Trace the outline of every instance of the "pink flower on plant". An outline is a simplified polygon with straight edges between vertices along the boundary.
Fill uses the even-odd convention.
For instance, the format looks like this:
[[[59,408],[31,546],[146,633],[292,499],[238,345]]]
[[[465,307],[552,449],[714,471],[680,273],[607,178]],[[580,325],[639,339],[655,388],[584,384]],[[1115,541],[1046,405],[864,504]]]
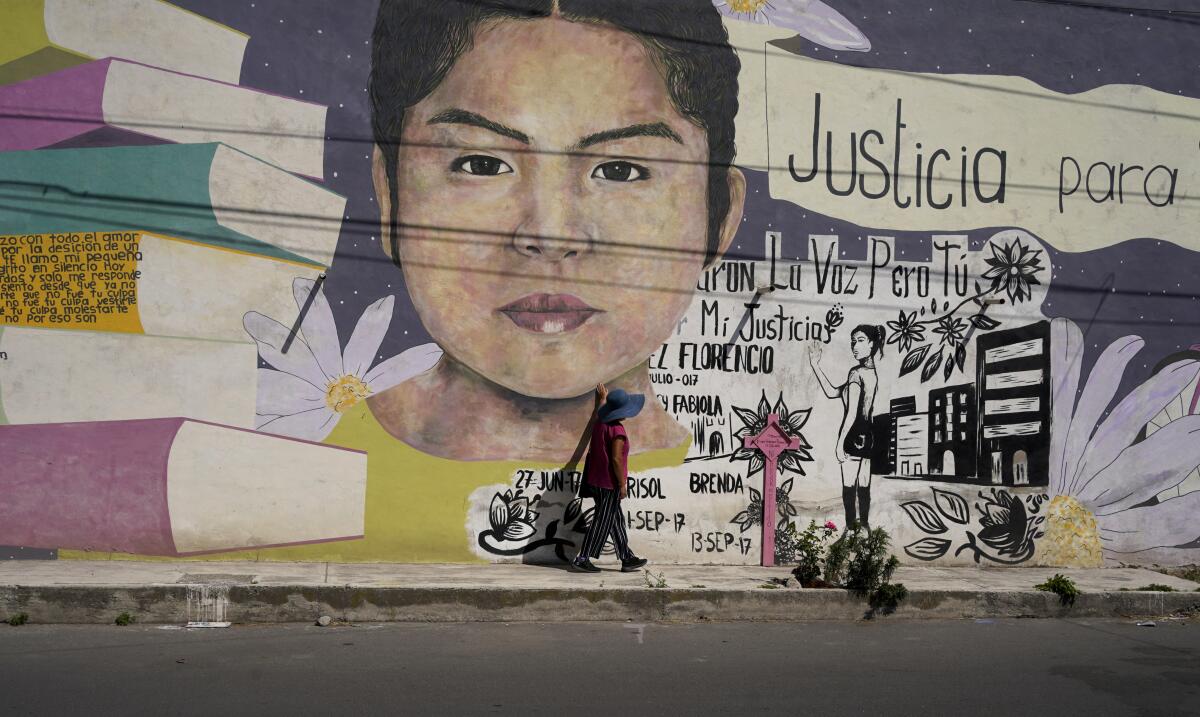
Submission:
[[[837,531],[837,526],[831,519],[824,524],[824,528],[831,531]]]

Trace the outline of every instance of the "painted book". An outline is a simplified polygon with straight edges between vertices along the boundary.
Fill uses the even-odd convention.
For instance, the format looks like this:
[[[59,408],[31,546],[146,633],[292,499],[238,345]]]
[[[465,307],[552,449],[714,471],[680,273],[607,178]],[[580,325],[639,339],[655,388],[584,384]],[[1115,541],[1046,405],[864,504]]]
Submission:
[[[40,328],[127,332],[253,343],[243,327],[243,315],[252,310],[278,317],[295,317],[297,310],[291,284],[298,277],[316,280],[324,266],[219,248],[192,241],[143,232],[76,232],[72,233],[0,236],[0,325]]]
[[[217,247],[292,261],[307,261],[329,266],[338,241],[346,199],[315,184],[221,143],[40,150],[0,153],[0,183],[4,188],[5,201],[0,204],[0,231],[7,235],[104,231],[146,231],[190,240]]]
[[[363,536],[367,457],[366,453],[183,418],[164,419],[0,427],[0,493],[0,543],[151,555],[172,556],[358,538]]]
[[[89,2],[74,0],[3,0],[0,4],[0,83],[14,82],[85,63],[93,59],[117,56],[176,71],[236,84],[239,80],[248,36],[225,26],[161,0],[96,0]]]
[[[257,347],[253,344],[120,333],[0,327],[0,424],[30,424],[173,417],[182,415],[229,425],[253,427],[257,386]]]
[[[326,107],[111,57],[6,86],[0,87],[0,152],[51,147],[89,147],[156,144],[164,142],[189,143],[220,142],[294,173],[318,178],[323,174]]]

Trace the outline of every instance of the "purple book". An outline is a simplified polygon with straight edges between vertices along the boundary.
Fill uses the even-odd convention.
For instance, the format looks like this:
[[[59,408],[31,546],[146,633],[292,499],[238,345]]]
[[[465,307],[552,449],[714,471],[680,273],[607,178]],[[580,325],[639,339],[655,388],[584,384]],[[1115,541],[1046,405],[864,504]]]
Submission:
[[[326,107],[225,83],[114,58],[108,58],[0,87],[0,151],[72,147],[122,146],[171,142],[186,143],[221,142],[288,171],[311,177],[322,177]]]

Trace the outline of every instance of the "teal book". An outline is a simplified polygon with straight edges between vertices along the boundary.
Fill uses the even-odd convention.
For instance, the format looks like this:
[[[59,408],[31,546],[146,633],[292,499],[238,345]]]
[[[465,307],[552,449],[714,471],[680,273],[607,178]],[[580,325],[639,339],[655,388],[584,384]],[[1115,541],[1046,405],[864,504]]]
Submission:
[[[177,237],[217,247],[280,259],[330,265],[337,242],[346,200],[333,192],[224,144],[208,143],[0,152],[0,236],[67,232],[144,231]]]

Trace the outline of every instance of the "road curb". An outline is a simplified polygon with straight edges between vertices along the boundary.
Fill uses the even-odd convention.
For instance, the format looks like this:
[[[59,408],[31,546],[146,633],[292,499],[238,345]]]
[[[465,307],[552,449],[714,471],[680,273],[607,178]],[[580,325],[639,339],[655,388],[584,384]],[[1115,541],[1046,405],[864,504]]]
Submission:
[[[865,600],[842,590],[762,589],[548,588],[288,585],[169,585],[137,586],[0,586],[0,618],[25,612],[33,624],[111,624],[117,615],[126,611],[143,623],[183,623],[189,619],[189,597],[194,603],[203,587],[207,598],[222,601],[227,618],[235,623],[311,622],[321,615],[353,622],[400,621],[438,622],[495,621],[499,622],[629,620],[645,622],[852,620],[875,617]],[[1072,606],[1063,606],[1055,594],[1033,591],[918,590],[911,593],[886,619],[916,619],[1106,617],[1150,617],[1200,609],[1200,593],[1100,592],[1081,594]]]

